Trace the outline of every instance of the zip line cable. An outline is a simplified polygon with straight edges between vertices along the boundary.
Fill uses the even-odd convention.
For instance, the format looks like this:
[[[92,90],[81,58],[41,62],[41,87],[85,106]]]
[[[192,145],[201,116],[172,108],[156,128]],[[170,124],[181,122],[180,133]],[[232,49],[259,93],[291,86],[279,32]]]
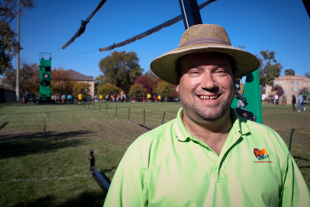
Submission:
[[[100,52],[112,50],[115,48],[121,47],[141,39],[161,30],[162,29],[171,26],[176,23],[182,20],[182,15],[180,15],[167,21],[155,27],[128,39],[124,41],[117,43],[118,44],[112,43],[114,44],[107,47],[102,48],[98,48]],[[92,13],[86,20],[81,22],[81,26],[74,36],[64,45],[63,44],[62,49],[66,49],[69,45],[85,31],[86,27],[86,25],[95,14],[102,6],[106,1],[107,0],[102,0],[96,8]],[[200,11],[202,9],[211,3],[217,1],[215,0],[208,0],[198,6]],[[81,54],[86,53],[88,52],[84,52],[82,53],[78,53]],[[70,56],[72,55],[68,55],[66,56]],[[88,51],[91,52],[93,51]]]

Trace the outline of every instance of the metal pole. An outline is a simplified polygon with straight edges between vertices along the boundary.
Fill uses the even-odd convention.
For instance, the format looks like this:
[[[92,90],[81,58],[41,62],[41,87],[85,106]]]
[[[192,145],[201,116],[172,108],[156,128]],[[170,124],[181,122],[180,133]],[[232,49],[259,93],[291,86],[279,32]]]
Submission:
[[[185,28],[186,29],[196,24],[202,24],[202,20],[200,14],[199,8],[196,0],[179,0],[180,8],[181,6],[181,11],[183,16],[183,20]]]
[[[293,127],[291,134],[289,146],[289,152],[291,148],[292,139],[293,135],[295,129]]]
[[[165,110],[163,113],[162,124],[164,123],[165,114]]]
[[[20,46],[18,49],[17,57],[17,61],[16,78],[16,102],[19,103],[20,99]],[[20,0],[18,0],[18,11],[17,28],[17,41],[19,45],[20,43]]]
[[[128,113],[128,124],[130,124],[130,108],[129,106]]]

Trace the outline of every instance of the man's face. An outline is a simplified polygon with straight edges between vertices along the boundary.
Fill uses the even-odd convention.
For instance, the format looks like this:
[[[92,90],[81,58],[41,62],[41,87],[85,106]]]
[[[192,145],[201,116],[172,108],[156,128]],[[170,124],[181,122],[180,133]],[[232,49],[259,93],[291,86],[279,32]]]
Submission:
[[[180,64],[182,74],[179,80],[179,84],[177,85],[176,90],[179,94],[180,100],[183,108],[184,118],[188,119],[197,123],[205,123],[205,121],[213,122],[222,119],[224,120],[229,117],[230,106],[234,96],[234,92],[235,88],[231,62],[226,56],[214,53],[196,53],[185,56],[181,59]]]

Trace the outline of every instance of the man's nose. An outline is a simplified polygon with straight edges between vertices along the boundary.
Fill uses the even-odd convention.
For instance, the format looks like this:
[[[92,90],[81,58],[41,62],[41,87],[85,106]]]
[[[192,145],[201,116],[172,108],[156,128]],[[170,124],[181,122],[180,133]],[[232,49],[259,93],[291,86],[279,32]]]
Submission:
[[[204,73],[203,77],[202,75],[201,83],[201,87],[205,89],[212,89],[216,87],[217,86],[216,81],[214,78],[212,73],[208,72],[206,73]]]

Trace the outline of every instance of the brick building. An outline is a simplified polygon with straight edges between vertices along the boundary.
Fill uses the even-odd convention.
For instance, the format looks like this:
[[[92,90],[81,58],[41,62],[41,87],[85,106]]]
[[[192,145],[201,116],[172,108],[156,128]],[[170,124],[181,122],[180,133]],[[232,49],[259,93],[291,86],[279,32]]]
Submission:
[[[83,82],[89,84],[90,86],[88,90],[88,92],[92,99],[93,97],[94,99],[94,92],[95,90],[94,85],[95,85],[93,76],[86,76],[72,69],[68,70],[68,73],[71,79],[81,83]]]
[[[298,76],[298,74],[293,75],[295,76],[280,76],[274,80],[274,88],[278,88],[278,91],[286,97],[286,104],[291,104],[292,99],[292,95],[294,95],[297,97],[300,91],[306,92],[310,92],[310,78],[307,78],[302,76]],[[272,87],[267,85],[266,88],[266,92],[268,98],[269,94],[271,94],[272,88]]]

